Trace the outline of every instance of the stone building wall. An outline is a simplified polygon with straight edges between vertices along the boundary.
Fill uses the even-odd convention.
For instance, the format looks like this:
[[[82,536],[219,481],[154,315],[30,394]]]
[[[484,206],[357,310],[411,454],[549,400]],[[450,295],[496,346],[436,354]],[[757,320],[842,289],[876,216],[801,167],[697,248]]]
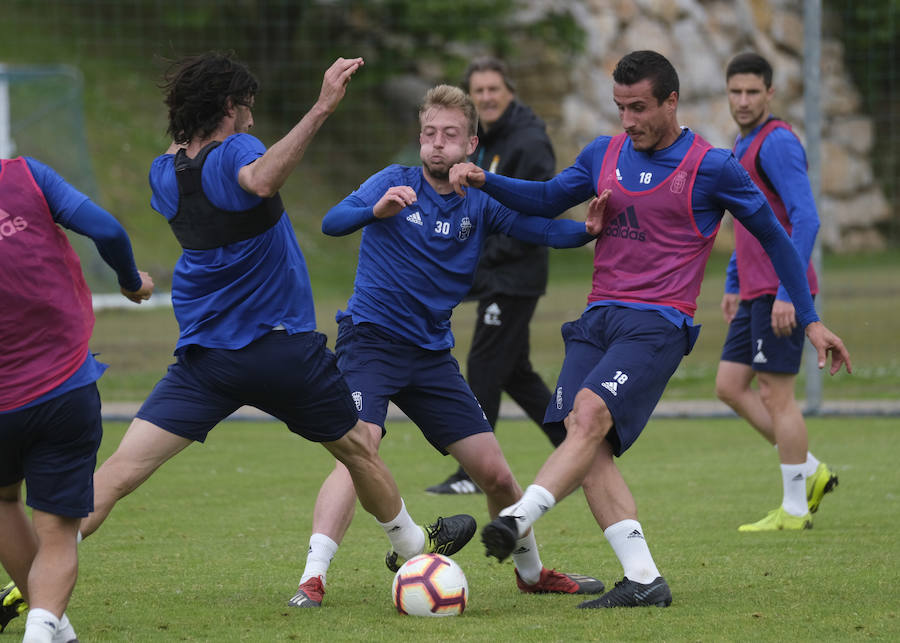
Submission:
[[[612,70],[621,56],[635,49],[655,49],[670,59],[680,74],[681,94],[678,113],[681,121],[718,146],[730,147],[737,130],[730,116],[725,91],[724,70],[732,55],[754,49],[772,62],[774,73],[773,113],[789,121],[805,143],[802,64],[803,42],[802,0],[521,0],[520,20],[527,21],[550,12],[570,11],[587,34],[584,51],[573,61],[537,46],[529,47],[529,56],[510,61],[519,86],[519,95],[547,121],[557,150],[559,168],[569,165],[583,145],[598,135],[618,133],[621,129],[612,96]],[[819,236],[825,248],[842,251],[882,248],[886,242],[874,226],[891,216],[890,206],[875,179],[870,160],[874,134],[871,120],[861,112],[861,100],[844,65],[841,42],[824,39],[821,51],[822,144],[821,195],[818,204],[822,225]],[[726,244],[731,235],[719,235]]]

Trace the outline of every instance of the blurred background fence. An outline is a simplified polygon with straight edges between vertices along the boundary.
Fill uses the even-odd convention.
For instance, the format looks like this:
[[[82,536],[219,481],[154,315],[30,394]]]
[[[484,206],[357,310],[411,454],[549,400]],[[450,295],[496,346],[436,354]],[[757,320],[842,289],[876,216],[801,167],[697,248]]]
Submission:
[[[716,144],[729,145],[734,132],[724,93],[723,64],[736,52],[755,47],[775,62],[778,110],[802,132],[802,0],[94,0],[4,0],[0,25],[0,75],[9,94],[11,153],[41,157],[121,219],[132,236],[139,264],[166,290],[179,248],[150,206],[146,178],[150,160],[167,147],[165,112],[157,84],[170,59],[211,49],[234,51],[261,79],[254,132],[269,145],[294,124],[316,99],[324,70],[338,56],[364,56],[367,66],[353,79],[347,98],[320,133],[282,193],[311,267],[323,328],[351,286],[357,238],[327,239],[318,231],[322,213],[371,174],[392,161],[416,162],[416,106],[426,88],[438,82],[458,82],[470,57],[488,52],[507,59],[518,81],[519,95],[547,121],[562,169],[592,136],[617,132],[608,76],[617,57],[632,49],[655,48],[672,58],[682,77],[681,118]],[[863,355],[873,363],[870,379],[856,380],[850,395],[869,395],[895,398],[900,382],[897,348],[900,284],[885,270],[897,272],[900,241],[900,166],[900,60],[897,31],[900,0],[823,0],[823,102],[825,109],[823,159],[825,167],[822,235],[828,251],[854,252],[853,259],[826,258],[825,264],[846,270],[846,279],[826,280],[827,317],[851,341],[872,343]],[[589,261],[578,253],[554,253],[551,293],[538,311],[535,341],[551,343],[545,358],[539,345],[536,359],[548,380],[561,359],[557,327],[583,307]],[[715,327],[721,282],[712,279],[705,285],[699,320],[706,324],[706,352],[687,360],[681,379],[700,378],[705,388],[717,361],[721,327]],[[116,289],[89,247],[85,257],[94,289]],[[466,307],[456,317],[457,337],[465,349]],[[852,304],[853,297],[868,297],[871,305]],[[719,256],[710,270],[720,270],[725,260]]]

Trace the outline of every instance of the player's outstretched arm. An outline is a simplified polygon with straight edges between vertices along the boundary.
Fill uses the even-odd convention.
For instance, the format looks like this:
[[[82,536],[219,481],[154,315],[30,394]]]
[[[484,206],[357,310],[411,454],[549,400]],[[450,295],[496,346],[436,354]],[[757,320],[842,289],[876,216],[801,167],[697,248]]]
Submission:
[[[825,367],[828,352],[832,355],[830,374],[833,375],[839,371],[843,364],[848,373],[852,373],[852,367],[849,352],[844,345],[841,339],[820,322],[816,321],[808,324],[805,330],[807,336],[817,352],[817,364],[820,369]]]
[[[243,189],[260,197],[271,197],[281,188],[290,174],[299,163],[312,139],[328,117],[336,108],[345,95],[347,85],[353,75],[364,63],[363,58],[354,58],[350,59],[338,58],[325,73],[320,94],[315,104],[291,130],[281,139],[270,147],[262,157],[242,168],[238,174],[238,181]]]
[[[449,177],[450,183],[455,192],[461,196],[465,196],[465,187],[481,188],[485,182],[485,171],[474,163],[467,162],[465,163],[458,163],[451,167]]]
[[[135,291],[130,291],[123,288],[120,289],[122,295],[131,301],[138,304],[150,298],[154,289],[154,282],[148,273],[144,271],[138,271],[141,279],[141,285],[139,289]]]

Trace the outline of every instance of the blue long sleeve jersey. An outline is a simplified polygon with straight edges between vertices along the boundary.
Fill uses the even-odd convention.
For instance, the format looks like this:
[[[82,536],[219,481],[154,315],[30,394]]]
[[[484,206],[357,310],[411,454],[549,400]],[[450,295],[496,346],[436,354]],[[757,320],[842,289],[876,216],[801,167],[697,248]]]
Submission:
[[[450,349],[454,344],[449,320],[453,309],[469,291],[485,238],[489,233],[502,233],[527,242],[555,247],[577,247],[592,239],[586,232],[584,223],[566,219],[557,220],[519,215],[483,193],[474,193],[464,199],[454,193],[439,195],[424,178],[422,168],[392,165],[377,173],[327,213],[322,222],[323,233],[333,236],[346,235],[363,228],[353,293],[345,311],[338,311],[338,321],[350,315],[354,323],[376,323],[395,336],[430,350]],[[392,217],[377,220],[372,209],[390,187],[411,186],[418,200]]]
[[[731,152],[720,148],[713,148],[703,157],[693,188],[691,198],[694,221],[699,232],[707,236],[715,232],[726,209],[759,240],[768,254],[778,275],[795,305],[798,322],[803,326],[818,320],[805,276],[806,265],[802,261],[764,196]],[[611,137],[602,136],[587,144],[573,164],[547,182],[526,181],[487,173],[483,190],[505,205],[526,214],[548,213],[552,216],[595,196],[603,158]],[[626,140],[618,159],[617,178],[627,190],[646,191],[659,184],[679,165],[693,141],[694,133],[684,127],[680,136],[670,147],[648,153],[635,150],[630,140]],[[692,326],[692,319],[669,307],[606,301],[633,308],[654,309],[678,326],[683,322]],[[479,191],[468,190],[470,196]]]
[[[791,241],[804,264],[809,264],[819,226],[819,219],[808,175],[806,155],[803,146],[793,133],[782,128],[775,128],[761,145],[759,156],[761,167],[785,205],[792,228]],[[739,293],[739,277],[735,253],[732,253],[726,272],[725,293]],[[745,137],[737,137],[735,147],[735,154],[738,159],[742,158],[765,123],[763,123]],[[784,286],[780,283],[776,297],[780,300],[791,301]]]
[[[94,203],[85,195],[66,182],[58,173],[44,163],[26,156],[28,166],[44,196],[54,220],[61,226],[91,238],[104,261],[115,271],[120,287],[133,292],[140,289],[142,282],[135,263],[131,244],[128,235],[120,223],[108,212]]]

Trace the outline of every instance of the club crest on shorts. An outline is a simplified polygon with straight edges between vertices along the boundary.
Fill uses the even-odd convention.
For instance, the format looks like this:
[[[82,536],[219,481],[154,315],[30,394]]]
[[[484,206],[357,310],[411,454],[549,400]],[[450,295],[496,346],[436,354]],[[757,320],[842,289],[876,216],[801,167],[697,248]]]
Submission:
[[[361,391],[352,391],[352,398],[355,404],[357,411],[360,412],[362,411],[362,406],[363,400]]]
[[[472,225],[469,217],[466,216],[462,218],[457,236],[460,241],[465,241],[470,235],[472,229]]]
[[[556,406],[558,410],[562,410],[563,400],[563,391],[562,387],[558,387],[556,393]]]

